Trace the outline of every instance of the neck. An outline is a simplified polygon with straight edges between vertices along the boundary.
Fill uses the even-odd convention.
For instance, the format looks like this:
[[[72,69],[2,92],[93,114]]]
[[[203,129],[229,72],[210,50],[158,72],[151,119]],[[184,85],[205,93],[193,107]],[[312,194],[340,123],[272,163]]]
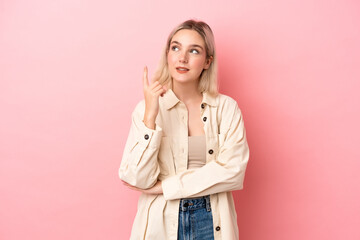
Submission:
[[[189,103],[200,100],[200,102],[202,98],[202,94],[198,89],[198,81],[194,81],[185,83],[181,83],[174,81],[173,82],[172,89],[175,94],[178,98],[179,100],[186,104]]]

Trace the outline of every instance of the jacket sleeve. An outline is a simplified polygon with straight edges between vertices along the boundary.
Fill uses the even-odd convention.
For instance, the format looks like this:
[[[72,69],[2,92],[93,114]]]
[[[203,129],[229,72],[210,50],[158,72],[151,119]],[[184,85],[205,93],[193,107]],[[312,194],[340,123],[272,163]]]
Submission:
[[[249,152],[243,118],[240,110],[236,102],[232,108],[234,114],[226,132],[224,143],[219,149],[217,158],[200,168],[187,170],[163,180],[162,185],[164,197],[166,200],[182,198],[196,197],[205,195],[242,189],[245,175],[245,172],[249,157]]]
[[[137,104],[132,114],[132,121],[128,137],[125,146],[122,159],[119,170],[119,177],[124,181],[139,188],[145,189],[153,186],[157,182],[157,178],[160,172],[160,170],[157,159],[159,149],[162,136],[162,128],[157,125],[155,130],[149,128],[144,124],[143,119],[145,107],[145,103],[144,100]]]

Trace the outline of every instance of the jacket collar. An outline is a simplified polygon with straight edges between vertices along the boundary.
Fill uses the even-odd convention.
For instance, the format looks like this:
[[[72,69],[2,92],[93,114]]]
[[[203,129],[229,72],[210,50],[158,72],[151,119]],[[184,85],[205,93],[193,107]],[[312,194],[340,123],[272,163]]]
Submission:
[[[166,108],[168,110],[175,106],[180,101],[172,90],[173,89],[168,89],[164,95],[163,94],[163,99],[164,105]],[[215,97],[205,92],[203,92],[203,98],[202,103],[204,103],[211,106],[217,106],[217,103]]]
[[[216,97],[215,97],[211,95],[206,92],[204,92],[203,95],[203,99],[202,103],[206,103],[208,105],[213,106],[211,107],[216,107],[218,104],[216,100]]]

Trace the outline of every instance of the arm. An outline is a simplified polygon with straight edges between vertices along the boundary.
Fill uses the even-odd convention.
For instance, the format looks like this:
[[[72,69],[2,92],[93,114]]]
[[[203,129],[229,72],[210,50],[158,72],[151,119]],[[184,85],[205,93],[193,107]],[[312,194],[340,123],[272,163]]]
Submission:
[[[119,177],[124,181],[133,186],[144,189],[152,187],[156,182],[160,171],[157,160],[157,157],[162,136],[162,129],[158,126],[156,126],[155,130],[149,128],[144,124],[143,119],[145,108],[145,104],[142,100],[136,107],[132,114],[132,121],[127,141],[125,146],[121,163],[119,170]]]
[[[222,192],[242,189],[247,164],[249,157],[249,150],[247,142],[243,119],[240,110],[236,104],[232,109],[233,111],[232,121],[227,129],[223,146],[219,150],[218,156],[215,160],[208,163],[201,168],[188,170],[170,177],[162,181],[162,186],[165,199],[169,200],[172,199],[195,197]]]
[[[128,138],[125,147],[119,171],[119,177],[124,181],[131,185],[141,189],[151,188],[156,183],[160,170],[157,160],[158,153],[162,135],[162,129],[154,124],[159,111],[159,96],[162,96],[166,90],[158,81],[153,81],[149,85],[148,78],[148,70],[145,66],[143,76],[143,84],[144,100],[137,105],[132,115],[132,122]]]

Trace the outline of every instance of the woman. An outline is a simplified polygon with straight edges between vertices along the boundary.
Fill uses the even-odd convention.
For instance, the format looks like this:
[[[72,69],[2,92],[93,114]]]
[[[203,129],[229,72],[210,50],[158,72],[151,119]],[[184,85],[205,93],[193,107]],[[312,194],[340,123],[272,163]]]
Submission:
[[[238,239],[238,231],[235,208],[231,191],[242,189],[249,152],[245,132],[243,117],[235,100],[217,92],[215,47],[212,31],[205,22],[189,20],[181,24],[172,31],[168,38],[159,68],[152,82],[148,82],[147,68],[144,69],[143,83],[144,87],[144,100],[138,103],[132,115],[132,122],[119,171],[119,176],[130,189],[142,192],[139,199],[137,212],[132,229],[131,239],[169,240],[184,239],[221,239],[225,240]]]

